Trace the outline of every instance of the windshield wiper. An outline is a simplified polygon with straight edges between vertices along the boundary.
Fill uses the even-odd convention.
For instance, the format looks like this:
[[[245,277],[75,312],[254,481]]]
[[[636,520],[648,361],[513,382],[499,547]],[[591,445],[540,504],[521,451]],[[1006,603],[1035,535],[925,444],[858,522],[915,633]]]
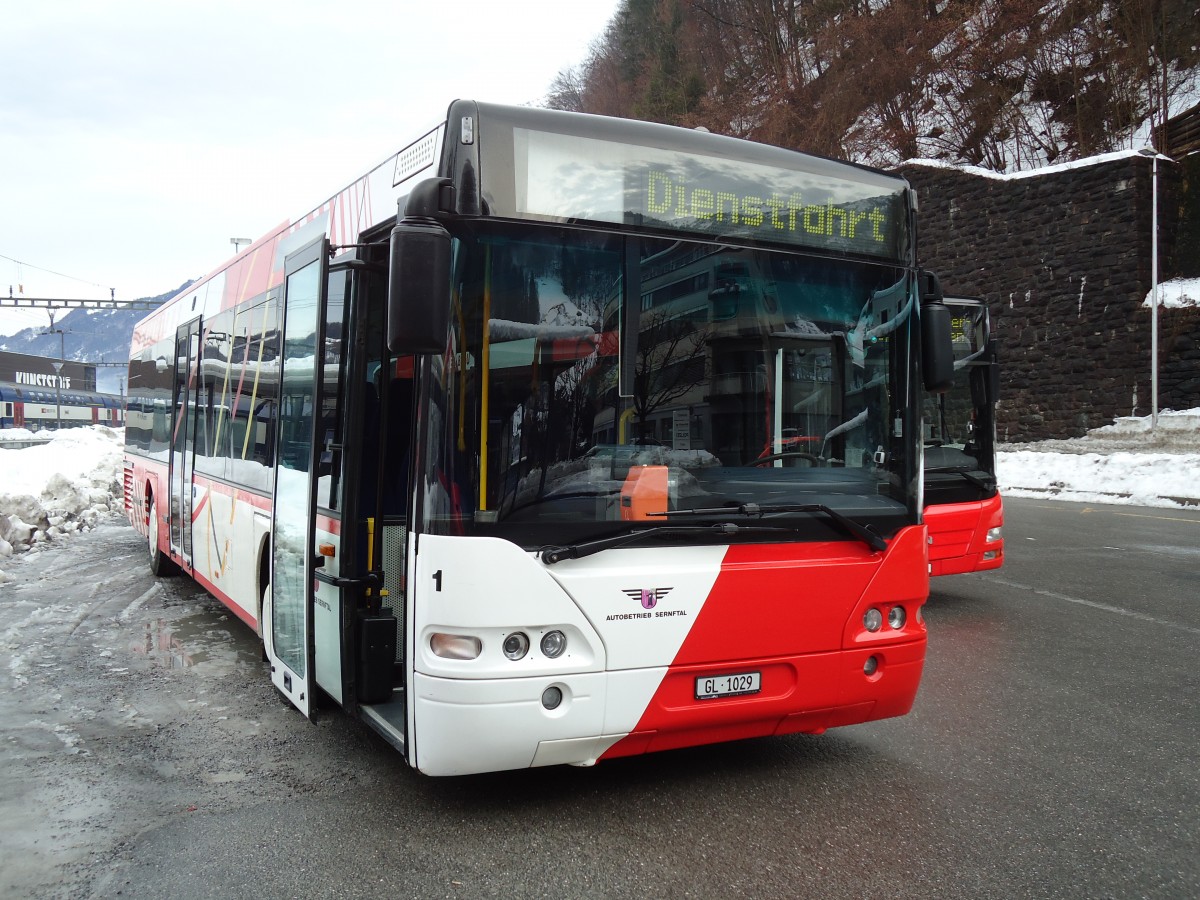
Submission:
[[[876,551],[886,551],[887,545],[883,538],[870,528],[859,523],[825,504],[771,504],[743,503],[736,506],[717,508],[699,508],[652,513],[648,515],[678,518],[699,517],[713,515],[727,515],[735,513],[750,517],[760,518],[765,515],[796,512],[813,513],[819,512],[828,516],[846,531]]]
[[[710,525],[674,526],[660,526],[632,531],[566,546],[555,546],[543,548],[540,552],[541,559],[547,566],[568,559],[579,559],[615,547],[637,542],[643,538],[683,534],[704,534],[713,536],[734,535],[755,532],[794,532],[795,528],[779,525],[747,526],[729,522],[721,522]],[[727,513],[731,510],[722,510]]]
[[[984,470],[969,470],[961,467],[943,466],[941,467],[929,467],[925,469],[926,474],[945,474],[958,475],[984,490],[992,490],[997,486],[995,477],[985,472],[982,478],[976,475],[974,471],[982,472]]]

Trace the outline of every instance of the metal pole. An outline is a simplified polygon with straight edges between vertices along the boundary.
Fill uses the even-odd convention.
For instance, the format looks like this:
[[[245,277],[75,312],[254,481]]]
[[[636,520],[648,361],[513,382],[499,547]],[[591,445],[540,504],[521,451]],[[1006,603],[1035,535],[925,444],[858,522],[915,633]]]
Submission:
[[[57,430],[61,431],[62,426],[61,415],[61,397],[62,371],[65,366],[65,339],[62,329],[57,329],[60,336],[60,361],[56,367],[56,402]]]
[[[1152,431],[1156,431],[1158,419],[1158,317],[1159,299],[1158,272],[1159,266],[1158,251],[1158,150],[1148,145],[1137,152],[1152,159],[1151,262],[1151,404],[1152,409],[1151,426]]]
[[[1158,190],[1157,162],[1158,157],[1156,153],[1152,161],[1152,227],[1151,270],[1152,284],[1151,297],[1152,301],[1151,318],[1152,335],[1151,340],[1152,371],[1151,377],[1152,431],[1156,430],[1158,418],[1158,309],[1159,305],[1158,286]]]

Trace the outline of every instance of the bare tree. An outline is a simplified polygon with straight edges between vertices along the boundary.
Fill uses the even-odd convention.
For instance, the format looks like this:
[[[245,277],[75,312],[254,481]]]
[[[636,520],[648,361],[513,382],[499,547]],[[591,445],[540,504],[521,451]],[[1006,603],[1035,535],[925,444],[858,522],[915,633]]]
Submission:
[[[559,72],[551,84],[546,100],[547,108],[566,111],[581,112],[586,111],[585,96],[587,81],[584,67],[572,67]]]
[[[656,410],[686,396],[704,380],[707,366],[709,335],[707,325],[699,326],[690,319],[670,315],[666,309],[643,312],[639,324],[639,337],[634,379],[633,396],[634,411],[644,438],[650,415]]]
[[[1162,147],[1161,131],[1172,112],[1172,101],[1180,93],[1194,95],[1198,86],[1197,70],[1200,65],[1200,12],[1195,3],[1182,0],[1123,0],[1112,5],[1111,26],[1128,49],[1127,65],[1140,83],[1155,147]]]

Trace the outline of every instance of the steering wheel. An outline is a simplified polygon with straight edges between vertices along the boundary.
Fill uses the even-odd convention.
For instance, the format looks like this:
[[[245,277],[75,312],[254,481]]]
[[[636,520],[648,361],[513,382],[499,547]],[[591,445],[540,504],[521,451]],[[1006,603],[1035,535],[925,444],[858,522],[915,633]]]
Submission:
[[[813,467],[818,467],[828,465],[828,461],[821,457],[811,453],[793,450],[760,457],[744,465],[748,467],[759,467],[767,463],[788,458],[794,458],[805,459],[809,461]]]

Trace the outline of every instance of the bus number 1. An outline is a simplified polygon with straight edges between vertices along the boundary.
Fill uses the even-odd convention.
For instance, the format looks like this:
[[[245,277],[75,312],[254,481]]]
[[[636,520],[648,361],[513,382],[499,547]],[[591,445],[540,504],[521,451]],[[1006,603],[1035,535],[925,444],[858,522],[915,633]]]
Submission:
[[[436,585],[436,591],[441,593],[442,589],[442,570],[437,570],[432,577]]]

